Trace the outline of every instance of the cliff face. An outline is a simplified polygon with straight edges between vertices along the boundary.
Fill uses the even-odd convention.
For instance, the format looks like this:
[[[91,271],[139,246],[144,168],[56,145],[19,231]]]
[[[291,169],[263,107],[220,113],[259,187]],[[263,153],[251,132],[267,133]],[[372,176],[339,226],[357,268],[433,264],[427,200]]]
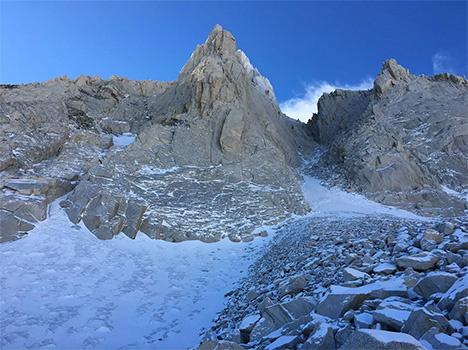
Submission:
[[[288,119],[280,112],[271,84],[255,70],[243,52],[237,50],[235,40],[230,33],[216,26],[205,43],[197,48],[174,82],[133,81],[116,77],[106,81],[99,78],[82,76],[74,80],[63,77],[42,83],[1,89],[1,108],[4,113],[1,168],[3,193],[9,202],[1,206],[2,221],[9,223],[9,239],[33,225],[10,203],[25,203],[33,197],[42,203],[41,211],[53,200],[75,187],[73,193],[62,204],[73,222],[83,221],[88,228],[100,238],[110,238],[122,231],[132,238],[141,230],[151,237],[177,241],[188,239],[215,240],[228,235],[234,240],[251,239],[250,233],[256,226],[285,218],[292,213],[303,214],[308,210],[292,167],[299,165],[298,150],[312,149],[313,141],[306,136],[303,125]],[[113,145],[116,135],[130,133],[136,138],[126,146]],[[29,189],[39,181],[46,183],[48,188],[35,192]],[[14,183],[20,181],[26,189],[21,192]],[[58,179],[63,185],[54,185]]]
[[[467,200],[462,196],[468,189],[468,83],[465,78],[447,74],[430,77],[412,75],[394,60],[387,60],[375,81],[373,90],[367,91],[336,91],[320,98],[318,112],[308,124],[317,141],[328,146],[323,165],[339,169],[348,186],[365,194],[371,199],[384,203],[418,211],[427,215],[463,215]]]
[[[0,241],[8,241],[19,237],[33,228],[36,222],[44,220],[47,216],[47,204],[71,191],[79,180],[83,179],[92,167],[100,162],[104,154],[113,144],[113,135],[128,132],[137,132],[146,121],[147,102],[166,89],[171,84],[148,81],[137,82],[113,76],[107,81],[97,77],[81,76],[73,81],[64,76],[41,83],[36,83],[17,86],[11,85],[0,87],[0,220],[2,227]]]

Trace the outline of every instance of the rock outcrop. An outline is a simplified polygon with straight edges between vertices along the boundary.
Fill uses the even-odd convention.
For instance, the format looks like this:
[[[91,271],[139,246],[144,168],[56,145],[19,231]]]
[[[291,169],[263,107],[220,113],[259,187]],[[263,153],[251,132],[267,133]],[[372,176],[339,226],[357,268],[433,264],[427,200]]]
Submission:
[[[374,88],[368,91],[349,91],[339,90],[322,96],[318,105],[318,113],[312,117],[308,124],[316,140],[329,147],[320,165],[329,167],[342,174],[342,185],[359,192],[376,201],[417,211],[424,215],[462,215],[467,206],[466,195],[468,188],[468,81],[464,78],[449,74],[441,74],[431,77],[412,75],[391,58],[383,64],[382,70],[374,82]]]
[[[2,88],[0,94],[3,123],[1,168],[4,181],[27,181],[33,176],[68,181],[75,190],[61,203],[74,223],[82,222],[99,238],[108,239],[121,232],[133,239],[140,230],[151,237],[174,241],[193,239],[215,241],[227,235],[234,240],[249,240],[254,227],[284,219],[293,213],[302,214],[307,212],[308,206],[304,200],[294,168],[300,164],[298,150],[305,152],[312,149],[313,141],[307,136],[303,125],[284,116],[279,109],[271,84],[254,69],[245,54],[236,48],[236,41],[230,33],[216,26],[203,45],[198,46],[174,82],[133,81],[116,77],[106,80],[84,76],[71,80],[64,76],[44,83]],[[2,207],[2,221],[15,216],[16,233],[26,231],[33,226],[16,211],[12,212]],[[118,142],[125,134],[129,140],[122,146]],[[63,191],[56,193],[49,201],[64,195]]]
[[[99,164],[113,145],[113,136],[128,132],[137,132],[147,120],[147,101],[166,89],[171,84],[148,81],[137,82],[112,76],[107,82],[99,77],[80,76],[75,81],[64,76],[44,82],[15,86],[0,86],[0,203],[0,215],[3,226],[0,241],[8,241],[20,237],[33,228],[35,223],[47,218],[47,204],[71,191],[82,178],[86,177],[89,171],[95,164]],[[35,208],[34,218],[25,212]]]

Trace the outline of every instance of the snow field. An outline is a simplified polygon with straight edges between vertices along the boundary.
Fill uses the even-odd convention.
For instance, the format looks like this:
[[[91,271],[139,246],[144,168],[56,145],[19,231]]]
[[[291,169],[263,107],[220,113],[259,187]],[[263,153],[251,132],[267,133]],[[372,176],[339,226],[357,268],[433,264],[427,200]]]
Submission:
[[[200,328],[210,325],[217,311],[223,308],[224,294],[233,288],[233,283],[246,275],[248,265],[269,239],[258,240],[248,243],[233,243],[227,240],[207,245],[199,241],[189,241],[176,244],[158,240],[152,240],[140,233],[133,242],[122,234],[109,241],[99,240],[82,225],[73,225],[56,202],[52,205],[50,218],[40,224],[26,237],[20,240],[0,245],[1,265],[1,347],[5,349],[53,347],[63,349],[92,348],[102,349],[125,348],[181,349],[198,344]]]

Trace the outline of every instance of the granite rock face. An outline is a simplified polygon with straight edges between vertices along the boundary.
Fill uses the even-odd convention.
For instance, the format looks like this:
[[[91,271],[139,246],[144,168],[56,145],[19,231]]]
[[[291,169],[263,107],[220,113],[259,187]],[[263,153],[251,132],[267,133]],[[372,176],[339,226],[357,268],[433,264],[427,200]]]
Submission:
[[[9,85],[0,87],[0,180],[1,221],[6,223],[0,234],[0,241],[9,241],[20,237],[33,228],[35,223],[47,218],[47,205],[72,190],[80,180],[87,177],[90,169],[101,163],[107,153],[113,146],[113,137],[128,132],[136,133],[148,121],[147,105],[149,100],[166,89],[171,83],[146,81],[138,82],[113,76],[107,81],[99,77],[81,76],[73,80],[63,76],[45,82],[22,85]],[[30,212],[32,206],[42,213],[32,218]]]
[[[234,233],[247,240],[255,226],[285,218],[292,213],[303,214],[308,208],[303,199],[297,178],[291,167],[299,164],[297,149],[310,142],[305,138],[295,137],[292,129],[302,126],[286,119],[281,113],[268,80],[257,75],[244,54],[236,49],[236,42],[230,33],[216,26],[204,44],[198,47],[181,71],[177,80],[155,98],[148,108],[149,120],[141,129],[135,141],[123,150],[112,152],[90,172],[89,178],[81,182],[69,199],[72,204],[69,214],[72,220],[78,221],[88,215],[94,216],[103,211],[106,225],[114,220],[112,227],[105,227],[105,231],[118,232],[123,222],[123,232],[133,238],[139,229],[151,237],[174,241],[196,239],[211,242]],[[133,214],[125,214],[121,202],[129,202],[131,198],[139,203],[138,217],[129,235],[125,228]],[[87,225],[94,232],[102,228],[95,219],[92,225]],[[109,209],[109,197],[118,205]],[[100,174],[112,174],[111,178]]]
[[[82,221],[98,238],[109,239],[121,231],[133,239],[140,230],[151,237],[173,241],[196,239],[210,242],[228,236],[249,241],[254,227],[284,219],[292,214],[305,214],[308,210],[294,168],[300,164],[298,150],[305,152],[312,149],[314,143],[301,123],[289,119],[281,113],[271,85],[250,63],[244,53],[236,49],[236,41],[230,33],[216,25],[204,45],[199,45],[174,82],[135,81],[114,77],[106,81],[97,77],[81,76],[74,80],[63,77],[41,83],[3,87],[0,91],[0,107],[2,111],[1,176],[9,181],[27,181],[32,175],[38,177],[48,176],[59,181],[69,181],[75,189],[62,204],[73,223]],[[25,217],[19,216],[12,226],[29,229],[33,226],[19,222]],[[17,213],[6,210],[1,219],[11,221],[11,215]],[[125,143],[113,142],[126,135],[131,139]],[[51,201],[65,194],[58,191]]]
[[[328,146],[321,165],[335,168],[341,175],[342,184],[378,202],[417,211],[424,215],[462,215],[467,206],[466,198],[462,195],[468,191],[468,112],[468,82],[465,78],[449,74],[441,74],[431,77],[415,76],[392,59],[385,61],[371,91],[349,91],[339,90],[322,96],[318,105],[318,112],[308,123],[316,141]]]

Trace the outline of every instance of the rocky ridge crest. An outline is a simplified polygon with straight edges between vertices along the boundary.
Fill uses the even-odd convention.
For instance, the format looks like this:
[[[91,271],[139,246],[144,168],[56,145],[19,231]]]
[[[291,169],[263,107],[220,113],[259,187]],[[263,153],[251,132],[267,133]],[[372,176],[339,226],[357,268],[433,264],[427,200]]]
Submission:
[[[441,74],[431,77],[415,76],[391,59],[384,64],[370,91],[347,91],[339,90],[322,96],[318,105],[318,113],[307,123],[315,139],[326,146],[326,152],[319,166],[333,168],[335,173],[341,174],[337,182],[378,202],[415,211],[423,215],[462,215],[467,208],[466,194],[468,190],[468,83],[465,78],[449,74]]]

